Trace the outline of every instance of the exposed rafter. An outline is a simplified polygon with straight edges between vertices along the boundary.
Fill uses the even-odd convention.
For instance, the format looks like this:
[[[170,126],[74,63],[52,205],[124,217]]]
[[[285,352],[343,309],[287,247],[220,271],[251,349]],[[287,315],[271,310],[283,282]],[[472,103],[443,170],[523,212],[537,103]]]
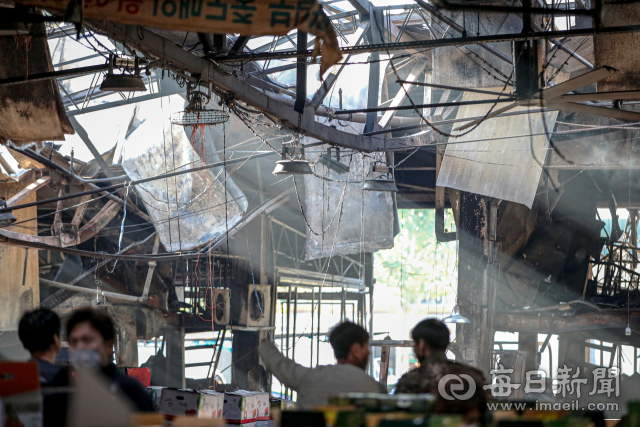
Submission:
[[[369,137],[347,133],[315,121],[315,112],[311,106],[307,105],[302,114],[297,113],[289,106],[276,100],[238,78],[234,73],[232,68],[209,61],[183,49],[169,40],[162,37],[155,33],[139,27],[128,27],[114,23],[92,22],[91,27],[117,41],[125,41],[138,51],[164,62],[170,67],[193,75],[193,81],[209,82],[239,100],[278,120],[284,125],[305,135],[325,142],[348,148],[365,151],[384,151],[405,149],[434,142],[430,134],[403,138],[393,138]]]

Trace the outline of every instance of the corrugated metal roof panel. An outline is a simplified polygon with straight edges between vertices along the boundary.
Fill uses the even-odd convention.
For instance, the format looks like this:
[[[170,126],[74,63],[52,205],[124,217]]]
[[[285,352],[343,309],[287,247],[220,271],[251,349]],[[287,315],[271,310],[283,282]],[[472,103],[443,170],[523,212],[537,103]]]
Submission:
[[[493,118],[484,122],[472,131],[458,138],[450,137],[445,153],[436,185],[521,203],[531,208],[548,148],[550,134],[553,130],[558,112],[546,112]],[[489,110],[492,104],[461,106],[456,117],[460,118],[485,115]],[[482,94],[466,93],[462,100],[473,100],[488,99],[487,95]],[[511,111],[526,110],[523,106]],[[499,92],[502,88],[494,88]]]

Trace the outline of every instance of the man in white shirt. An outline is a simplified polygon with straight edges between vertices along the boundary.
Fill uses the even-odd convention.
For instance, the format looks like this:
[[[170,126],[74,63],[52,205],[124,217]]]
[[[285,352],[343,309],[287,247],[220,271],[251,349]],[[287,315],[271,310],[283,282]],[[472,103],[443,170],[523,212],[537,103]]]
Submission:
[[[351,322],[344,322],[335,326],[330,333],[329,339],[337,361],[337,365],[320,366],[313,368],[308,368],[298,364],[282,355],[282,354],[271,340],[264,341],[260,346],[259,353],[266,368],[284,384],[297,392],[298,399],[297,404],[300,409],[310,409],[315,406],[328,404],[329,397],[344,393],[356,392],[365,393],[387,393],[383,386],[365,373],[370,354],[369,345],[369,335],[361,326]]]

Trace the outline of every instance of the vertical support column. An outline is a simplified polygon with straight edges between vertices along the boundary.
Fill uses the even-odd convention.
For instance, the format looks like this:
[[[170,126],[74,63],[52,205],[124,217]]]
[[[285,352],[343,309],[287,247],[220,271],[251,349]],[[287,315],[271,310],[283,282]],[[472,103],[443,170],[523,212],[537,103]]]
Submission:
[[[364,303],[365,305],[364,296],[364,292],[358,290],[357,295],[358,295],[357,302],[357,313],[356,317],[357,321],[358,324],[364,327]]]
[[[293,328],[292,335],[293,339],[292,346],[292,355],[291,359],[295,361],[295,353],[297,337],[296,338],[297,326],[297,319],[298,297],[298,288],[296,285],[294,292],[294,299],[293,322]]]
[[[489,274],[488,261],[488,235],[487,231],[489,207],[486,199],[479,195],[465,192],[461,192],[460,199],[460,215],[458,232],[459,246],[458,291],[458,304],[461,314],[470,320],[470,324],[457,324],[456,337],[464,361],[482,369],[481,362],[483,358],[482,345],[482,332],[484,322],[482,306],[486,306]]]
[[[235,253],[241,255],[249,257],[251,261],[238,265],[234,276],[236,281],[230,284],[232,296],[231,300],[232,312],[240,313],[243,308],[236,305],[247,303],[241,298],[233,298],[235,288],[237,294],[247,292],[247,284],[252,288],[253,284],[261,284],[264,279],[268,285],[268,268],[264,270],[263,264],[267,264],[271,254],[268,248],[268,239],[262,239],[267,227],[268,221],[266,217],[260,217],[250,222],[237,237]],[[250,370],[260,364],[259,357],[257,350],[260,342],[260,338],[264,331],[249,331],[233,330],[232,360],[233,368],[233,381],[239,389],[247,389],[249,385],[247,375]],[[272,295],[272,300],[277,298],[277,295]],[[269,318],[266,322],[270,322],[273,318]]]
[[[137,329],[137,324],[136,309],[132,307],[122,306],[109,306],[108,312],[114,322],[116,333],[115,347],[116,365],[119,367],[138,367]]]
[[[576,363],[582,365],[586,360],[585,343],[583,339],[576,339],[568,334],[561,334],[558,338],[558,367],[561,367],[565,364],[571,367],[576,367]],[[601,359],[601,363],[603,363],[602,358]]]
[[[185,333],[184,328],[174,327],[167,327],[165,331],[167,374],[167,386],[177,388],[185,388],[185,358],[184,345]]]
[[[389,370],[390,350],[390,346],[382,346],[381,349],[380,375],[379,381],[386,389],[387,385],[387,382]]]
[[[221,51],[226,48],[226,34],[213,34],[213,46],[217,51]]]
[[[310,351],[310,363],[309,367],[311,368],[313,367],[314,353],[314,343],[313,336],[314,338],[315,324],[314,326],[315,320],[314,314],[315,296],[315,287],[312,288],[311,305],[311,327],[310,344],[311,342]]]
[[[294,106],[294,110],[301,114],[303,113],[307,96],[307,64],[306,57],[297,57],[296,90],[296,100]],[[304,53],[307,49],[307,33],[298,29],[297,32],[297,49],[298,53]]]
[[[373,331],[374,325],[373,321],[374,305],[373,293],[374,289],[373,286],[375,282],[374,276],[373,261],[373,254],[369,253],[365,253],[363,258],[364,258],[363,274],[364,276],[364,284],[365,288],[369,290],[369,322],[368,326],[370,338],[370,341],[374,339]],[[373,358],[370,358],[369,365],[369,375],[373,375]],[[366,324],[366,318],[365,321]]]
[[[539,364],[537,360],[538,346],[538,333],[520,332],[518,340],[518,350],[526,352],[525,373],[526,372],[538,369]]]
[[[487,306],[483,310],[482,339],[481,337],[482,355],[483,355],[479,366],[484,372],[486,377],[489,378],[491,369],[493,364],[493,354],[495,331],[495,312],[500,266],[501,243],[497,241],[498,209],[499,201],[494,199],[489,206],[488,231],[488,275]]]
[[[432,104],[432,88],[425,85],[423,95],[423,104]],[[432,84],[432,71],[428,70],[424,72],[424,77],[423,82],[428,84]],[[424,108],[422,114],[425,119],[429,119],[431,111],[431,108]]]
[[[320,363],[320,345],[321,323],[321,308],[322,298],[323,294],[322,287],[319,287],[318,301],[317,312],[317,318],[318,330],[317,334],[316,353],[317,356],[316,361],[316,365],[317,367]]]
[[[269,285],[269,276],[270,256],[271,252],[269,249],[270,242],[269,223],[270,222],[268,216],[263,214],[261,217],[260,250],[260,258],[259,281],[260,285]],[[275,299],[275,293],[273,293],[272,299]]]
[[[249,385],[247,375],[250,369],[259,364],[259,355],[257,351],[260,341],[260,332],[244,331],[233,330],[232,353],[232,360],[234,372],[234,381],[236,386],[240,389],[248,390]]]
[[[367,108],[376,108],[378,103],[380,84],[380,65],[378,52],[372,52],[369,58],[370,62],[367,102]],[[371,24],[369,29],[368,38],[370,44],[378,44],[382,43],[381,35],[383,31],[380,15],[383,13],[379,10],[377,10],[372,4],[368,4],[370,9],[369,17]],[[369,112],[366,117],[366,121],[364,133],[373,131],[374,127],[377,122],[377,112]]]

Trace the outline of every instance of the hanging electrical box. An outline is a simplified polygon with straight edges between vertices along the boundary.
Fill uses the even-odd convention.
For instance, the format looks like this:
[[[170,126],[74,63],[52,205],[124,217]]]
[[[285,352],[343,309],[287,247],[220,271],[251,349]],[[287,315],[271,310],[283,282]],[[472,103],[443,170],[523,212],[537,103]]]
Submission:
[[[245,285],[233,286],[231,290],[232,305],[231,308],[231,321],[233,325],[258,327],[268,325],[270,316],[271,304],[271,285],[257,285],[249,284]]]
[[[214,323],[217,325],[229,325],[230,323],[231,312],[230,293],[230,289],[223,289],[213,288],[211,291],[211,302],[213,309]]]

